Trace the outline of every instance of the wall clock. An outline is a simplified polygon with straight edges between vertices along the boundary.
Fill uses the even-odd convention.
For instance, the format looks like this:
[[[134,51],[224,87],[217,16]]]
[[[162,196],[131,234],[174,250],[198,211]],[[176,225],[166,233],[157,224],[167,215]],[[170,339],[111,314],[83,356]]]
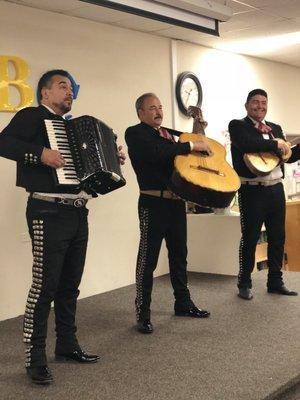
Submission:
[[[184,115],[188,115],[187,111],[189,106],[201,107],[202,101],[202,88],[199,80],[197,76],[192,72],[186,72],[179,74],[176,83],[176,97],[179,109]]]

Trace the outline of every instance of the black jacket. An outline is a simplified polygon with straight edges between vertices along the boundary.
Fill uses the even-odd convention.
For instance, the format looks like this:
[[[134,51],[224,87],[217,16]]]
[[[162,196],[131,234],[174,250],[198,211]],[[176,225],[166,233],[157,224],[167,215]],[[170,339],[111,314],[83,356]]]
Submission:
[[[240,120],[232,120],[229,124],[229,130],[231,141],[231,150],[233,166],[240,177],[253,178],[257,177],[248,168],[243,159],[244,153],[273,152],[279,155],[276,141],[272,139],[264,139],[261,133],[259,133],[255,127],[253,122],[248,116]],[[272,128],[272,135],[276,138],[284,139],[283,133],[281,128],[279,125],[266,121],[266,124]],[[292,155],[288,162],[291,163],[297,161],[300,157],[300,149],[299,145],[292,149]]]
[[[189,143],[175,143],[160,136],[158,131],[145,123],[140,123],[127,129],[125,133],[125,139],[128,147],[128,151],[131,162],[136,175],[140,190],[163,190],[167,189],[174,167],[174,158],[178,155],[190,154],[190,147]],[[180,132],[169,130],[173,135]]]
[[[25,108],[18,112],[0,135],[0,156],[13,160],[17,162],[17,174],[16,185],[25,188],[27,192],[32,192],[36,191],[40,192],[59,193],[77,193],[81,190],[78,188],[71,188],[56,186],[53,173],[54,169],[50,167],[43,165],[40,158],[44,147],[49,147],[44,122],[45,119],[62,119],[62,117],[55,115],[43,106]]]

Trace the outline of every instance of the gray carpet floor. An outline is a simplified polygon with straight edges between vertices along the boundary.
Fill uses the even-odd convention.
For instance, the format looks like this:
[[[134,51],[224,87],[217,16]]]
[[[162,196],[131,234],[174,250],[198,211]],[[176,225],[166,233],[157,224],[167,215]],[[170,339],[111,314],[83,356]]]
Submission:
[[[235,277],[189,273],[189,285],[194,301],[198,306],[211,311],[211,318],[202,320],[174,316],[172,292],[168,276],[158,277],[154,283],[152,310],[152,320],[155,330],[152,335],[142,335],[134,329],[135,319],[133,305],[135,290],[134,285],[80,300],[77,313],[78,337],[84,349],[101,354],[101,362],[91,365],[83,365],[55,363],[53,356],[54,344],[53,314],[49,320],[48,361],[56,382],[48,387],[41,387],[30,384],[24,373],[24,349],[21,341],[22,317],[0,322],[0,400],[38,399],[65,400],[210,400],[285,400],[284,393],[295,391],[293,400],[299,398],[300,349],[299,345],[300,331],[299,319],[300,311],[300,297],[289,297],[266,293],[266,271],[253,274],[254,286],[254,300],[248,301],[237,298]],[[285,280],[288,287],[300,290],[300,273],[285,273]]]

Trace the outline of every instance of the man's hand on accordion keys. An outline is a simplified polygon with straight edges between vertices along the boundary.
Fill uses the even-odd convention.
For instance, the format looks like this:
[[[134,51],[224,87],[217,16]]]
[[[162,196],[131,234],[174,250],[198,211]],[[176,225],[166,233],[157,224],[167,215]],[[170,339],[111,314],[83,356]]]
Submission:
[[[126,156],[124,152],[122,151],[120,150],[122,150],[122,146],[120,146],[122,145],[118,146],[118,155],[120,164],[123,165],[125,164]]]
[[[63,167],[65,165],[65,161],[60,152],[56,150],[52,150],[50,149],[44,148],[41,157],[41,162],[46,165],[55,169]]]

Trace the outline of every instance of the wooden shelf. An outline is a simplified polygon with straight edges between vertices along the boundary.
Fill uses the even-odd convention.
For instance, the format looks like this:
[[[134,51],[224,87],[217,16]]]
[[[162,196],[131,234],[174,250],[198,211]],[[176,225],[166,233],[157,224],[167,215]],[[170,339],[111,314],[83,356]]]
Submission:
[[[287,260],[288,266],[284,269],[291,271],[300,271],[300,237],[299,233],[300,229],[300,200],[296,201],[288,201],[286,204],[286,236],[285,251],[287,254]]]

